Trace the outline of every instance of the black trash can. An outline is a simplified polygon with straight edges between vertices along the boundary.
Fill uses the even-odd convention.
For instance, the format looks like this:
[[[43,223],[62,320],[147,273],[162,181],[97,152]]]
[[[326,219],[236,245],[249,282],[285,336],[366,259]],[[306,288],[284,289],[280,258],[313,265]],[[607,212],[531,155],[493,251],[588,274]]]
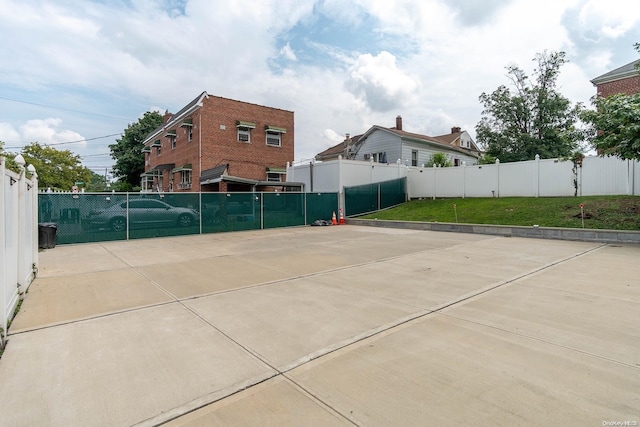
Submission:
[[[54,248],[56,244],[57,223],[38,223],[38,234],[39,248],[46,249]]]

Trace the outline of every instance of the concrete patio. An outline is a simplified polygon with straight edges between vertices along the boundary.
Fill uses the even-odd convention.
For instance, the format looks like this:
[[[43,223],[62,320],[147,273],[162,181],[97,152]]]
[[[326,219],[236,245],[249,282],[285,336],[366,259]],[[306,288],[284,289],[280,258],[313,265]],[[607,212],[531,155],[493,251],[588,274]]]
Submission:
[[[0,363],[0,425],[15,426],[159,425],[184,426],[235,425],[255,426],[348,425],[551,425],[602,426],[604,422],[640,422],[640,245],[577,242],[343,225],[335,227],[310,227],[61,246],[40,253],[40,270],[10,330],[9,341]]]

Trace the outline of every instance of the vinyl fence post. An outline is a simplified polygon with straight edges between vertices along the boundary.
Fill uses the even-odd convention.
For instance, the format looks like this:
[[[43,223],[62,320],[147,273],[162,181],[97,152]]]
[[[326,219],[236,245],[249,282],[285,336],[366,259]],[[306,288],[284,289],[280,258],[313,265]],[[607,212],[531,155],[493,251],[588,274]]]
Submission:
[[[535,154],[536,168],[536,182],[537,186],[536,193],[536,197],[540,197],[540,158],[539,154]]]
[[[467,167],[466,161],[463,161],[462,163],[463,175],[463,191],[462,198],[465,198],[466,196],[466,165]]]

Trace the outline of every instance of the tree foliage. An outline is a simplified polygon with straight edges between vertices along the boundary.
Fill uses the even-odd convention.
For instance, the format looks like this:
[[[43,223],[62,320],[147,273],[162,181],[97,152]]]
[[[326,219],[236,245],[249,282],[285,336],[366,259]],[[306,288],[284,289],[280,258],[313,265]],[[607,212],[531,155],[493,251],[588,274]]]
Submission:
[[[556,87],[561,66],[567,62],[564,52],[545,52],[536,55],[534,59],[537,63],[533,81],[516,65],[506,66],[508,78],[512,81],[513,90],[503,84],[490,94],[482,93],[479,98],[483,108],[481,120],[476,127],[477,140],[483,147],[488,155],[505,162],[531,160],[538,154],[543,158],[566,157],[579,147],[579,143],[582,139],[582,133],[576,126],[578,115],[581,110],[580,103],[573,106],[570,101],[559,93]]]
[[[633,95],[617,94],[607,97],[595,97],[591,100],[596,109],[584,111],[581,115],[582,120],[590,125],[589,134],[589,139],[600,155],[605,156],[615,155],[623,159],[633,159],[640,160],[640,92]]]
[[[87,182],[91,175],[90,170],[82,166],[80,156],[68,150],[58,150],[54,148],[46,146],[41,146],[38,142],[34,142],[22,148],[21,154],[24,158],[26,163],[34,166],[38,175],[39,187],[44,188],[49,187],[62,190],[70,191],[76,182]]]
[[[111,189],[107,187],[107,180],[105,175],[98,174],[90,170],[91,175],[89,179],[86,183],[86,191],[93,192],[101,192],[106,191]]]
[[[427,167],[448,167],[452,166],[452,162],[445,153],[441,152],[437,152],[432,154],[429,160],[425,165]]]
[[[589,126],[587,133],[588,139],[601,156],[615,155],[623,159],[633,159],[640,160],[640,92],[632,95],[617,94],[604,98],[596,95],[591,99],[595,110],[586,110],[581,113],[581,120]],[[634,43],[634,49],[640,53],[640,43]],[[636,64],[636,68],[640,74],[640,64]]]
[[[116,139],[116,143],[109,146],[111,152],[111,156],[115,161],[113,169],[113,174],[120,182],[130,189],[140,184],[140,174],[144,172],[144,154],[140,151],[143,147],[143,142],[149,134],[163,123],[163,116],[157,112],[147,112],[136,123],[130,124],[124,131],[122,138]]]

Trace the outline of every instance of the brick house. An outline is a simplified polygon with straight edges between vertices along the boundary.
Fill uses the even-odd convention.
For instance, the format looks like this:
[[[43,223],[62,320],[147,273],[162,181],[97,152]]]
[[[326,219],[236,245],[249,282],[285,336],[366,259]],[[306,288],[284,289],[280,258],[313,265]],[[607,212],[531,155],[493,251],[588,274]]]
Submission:
[[[591,80],[591,82],[597,89],[597,95],[605,97],[620,93],[630,95],[640,92],[640,74],[637,67],[640,65],[640,59],[613,70]]]
[[[399,159],[406,164],[412,166],[419,166],[428,162],[432,155],[439,152],[445,153],[454,166],[458,166],[465,162],[469,165],[476,164],[481,152],[469,134],[459,127],[453,127],[451,133],[434,137],[403,131],[402,116],[396,116],[396,127],[388,128],[375,125],[362,135],[351,136],[347,134],[344,141],[316,155],[315,159],[320,161],[335,160],[340,155],[345,159],[371,161],[382,163],[394,163]]]
[[[284,188],[286,164],[294,160],[294,112],[210,95],[204,92],[175,114],[165,113],[163,125],[152,132],[144,141],[145,171],[141,176],[142,191],[188,192],[207,191],[266,191]]]

